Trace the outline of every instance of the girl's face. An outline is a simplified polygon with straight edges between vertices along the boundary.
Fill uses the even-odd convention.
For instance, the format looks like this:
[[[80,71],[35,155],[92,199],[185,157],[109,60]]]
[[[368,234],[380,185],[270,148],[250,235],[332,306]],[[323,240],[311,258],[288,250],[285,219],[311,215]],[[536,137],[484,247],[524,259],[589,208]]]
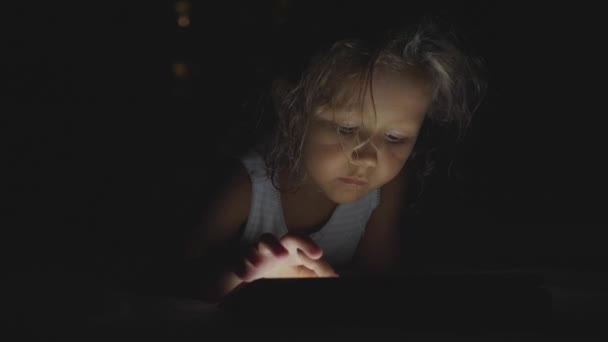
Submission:
[[[343,109],[322,111],[313,118],[306,138],[303,153],[303,160],[308,178],[304,186],[310,186],[325,194],[333,203],[350,203],[360,198],[372,190],[381,187],[395,177],[401,170],[413,149],[426,113],[432,100],[432,88],[430,82],[414,70],[406,74],[397,74],[376,69],[372,80],[373,98],[368,88],[363,105],[363,111]]]

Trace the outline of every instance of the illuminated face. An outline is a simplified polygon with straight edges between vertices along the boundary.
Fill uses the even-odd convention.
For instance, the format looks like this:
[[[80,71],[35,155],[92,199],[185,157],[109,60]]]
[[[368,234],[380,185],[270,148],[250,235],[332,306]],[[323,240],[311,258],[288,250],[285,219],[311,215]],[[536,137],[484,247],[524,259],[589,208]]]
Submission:
[[[404,74],[391,73],[381,69],[375,71],[372,81],[373,103],[371,93],[368,89],[363,104],[363,111],[358,110],[338,109],[323,111],[316,114],[311,123],[305,142],[303,153],[304,166],[308,177],[306,186],[316,187],[317,191],[322,192],[334,203],[347,203],[355,201],[374,189],[382,187],[399,173],[411,153],[432,98],[431,84],[420,74],[414,71]]]

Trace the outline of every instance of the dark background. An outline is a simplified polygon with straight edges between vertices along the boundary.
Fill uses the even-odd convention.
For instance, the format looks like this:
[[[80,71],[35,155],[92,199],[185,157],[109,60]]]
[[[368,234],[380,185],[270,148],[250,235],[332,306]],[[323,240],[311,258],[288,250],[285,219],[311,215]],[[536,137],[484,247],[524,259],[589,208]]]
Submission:
[[[192,3],[189,28],[180,28],[176,23],[175,3],[118,5],[102,3],[25,5],[13,10],[2,33],[6,89],[2,93],[3,165],[8,172],[3,178],[3,252],[10,271],[60,270],[105,273],[111,278],[129,279],[143,269],[154,269],[175,257],[182,234],[194,225],[202,208],[229,173],[220,163],[223,157],[249,147],[255,98],[284,59],[307,56],[318,42],[374,30],[427,13],[443,17],[462,32],[473,51],[487,62],[489,91],[464,142],[440,150],[437,167],[404,226],[404,252],[408,267],[461,269],[552,268],[605,270],[606,247],[602,235],[605,224],[604,133],[602,30],[596,9],[577,3],[535,8],[510,2],[488,3],[481,1],[451,2],[387,2],[230,1]],[[189,71],[180,79],[173,70],[176,63],[184,63]]]

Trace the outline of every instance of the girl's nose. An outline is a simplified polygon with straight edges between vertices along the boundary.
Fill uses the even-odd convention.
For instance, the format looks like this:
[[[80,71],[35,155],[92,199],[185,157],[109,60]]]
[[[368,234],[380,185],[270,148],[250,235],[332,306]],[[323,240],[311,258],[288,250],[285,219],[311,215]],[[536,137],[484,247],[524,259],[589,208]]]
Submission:
[[[376,147],[373,143],[372,140],[368,140],[368,141],[358,148],[352,151],[352,159],[353,163],[361,167],[371,167],[375,168],[377,166],[378,158],[378,152]]]

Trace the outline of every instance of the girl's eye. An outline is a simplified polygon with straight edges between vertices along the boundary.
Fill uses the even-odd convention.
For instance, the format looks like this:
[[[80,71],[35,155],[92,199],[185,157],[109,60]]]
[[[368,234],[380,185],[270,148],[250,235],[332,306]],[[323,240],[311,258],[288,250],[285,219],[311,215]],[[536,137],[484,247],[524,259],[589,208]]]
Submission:
[[[405,139],[401,137],[390,134],[386,133],[388,134],[385,134],[386,139],[389,143],[396,144],[402,143]]]
[[[355,133],[357,129],[357,127],[351,126],[340,126],[338,127],[338,131],[340,134],[349,135]]]

